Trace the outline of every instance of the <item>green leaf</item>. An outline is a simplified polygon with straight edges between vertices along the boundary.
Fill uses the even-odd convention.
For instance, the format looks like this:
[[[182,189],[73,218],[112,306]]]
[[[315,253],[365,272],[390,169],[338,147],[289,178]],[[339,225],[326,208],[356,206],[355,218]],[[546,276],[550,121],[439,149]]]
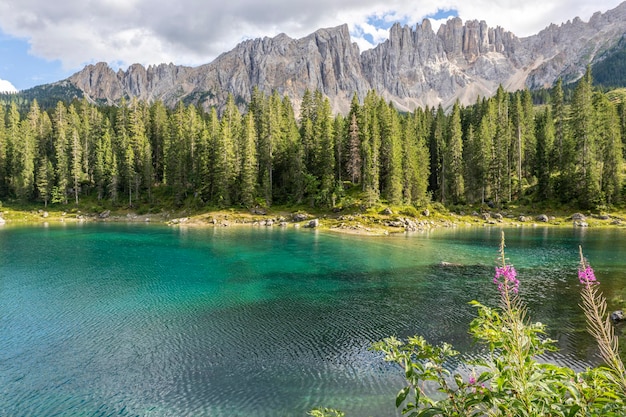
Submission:
[[[402,389],[401,389],[397,395],[396,400],[396,407],[398,408],[405,400],[410,391],[410,386],[407,386]]]
[[[570,410],[570,412],[566,415],[569,417],[575,417],[577,414],[582,408],[578,405],[574,405]]]
[[[443,415],[444,412],[445,411],[439,408],[432,407],[423,410],[416,416],[421,417],[433,417],[439,415]]]

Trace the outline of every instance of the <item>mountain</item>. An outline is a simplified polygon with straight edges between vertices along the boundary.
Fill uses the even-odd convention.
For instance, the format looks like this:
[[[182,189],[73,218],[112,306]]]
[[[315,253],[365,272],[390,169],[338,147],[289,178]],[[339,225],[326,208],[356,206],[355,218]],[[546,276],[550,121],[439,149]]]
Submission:
[[[0,79],[0,92],[3,93],[15,93],[18,91],[9,81]]]
[[[372,49],[360,52],[358,46],[351,41],[347,25],[319,30],[301,39],[293,39],[284,34],[273,37],[245,41],[208,64],[196,67],[189,67],[167,64],[145,67],[136,63],[125,70],[114,71],[105,63],[91,65],[57,84],[79,89],[90,101],[115,104],[123,97],[135,97],[150,101],[159,99],[172,106],[180,100],[206,107],[221,106],[230,92],[241,105],[248,101],[254,86],[268,94],[275,90],[290,97],[297,109],[304,90],[319,90],[329,98],[335,111],[347,112],[354,92],[362,99],[369,90],[375,90],[402,110],[411,110],[418,106],[450,106],[457,98],[464,104],[471,104],[480,96],[491,96],[500,85],[512,91],[526,87],[531,89],[549,87],[561,76],[565,82],[575,81],[583,74],[587,66],[610,58],[626,33],[626,1],[616,8],[604,13],[596,12],[587,23],[578,18],[559,25],[552,24],[536,35],[519,38],[501,27],[491,28],[483,21],[463,21],[459,18],[450,19],[435,32],[427,19],[413,28],[396,24],[390,28],[388,40]]]

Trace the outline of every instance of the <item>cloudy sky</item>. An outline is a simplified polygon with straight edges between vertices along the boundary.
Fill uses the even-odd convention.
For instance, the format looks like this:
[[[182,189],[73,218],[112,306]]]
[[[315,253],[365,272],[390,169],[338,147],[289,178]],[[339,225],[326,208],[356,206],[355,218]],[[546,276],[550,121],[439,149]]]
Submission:
[[[0,90],[10,89],[12,85],[20,89],[64,79],[87,64],[103,61],[114,67],[126,69],[132,63],[150,64],[169,63],[194,66],[210,62],[221,53],[231,49],[242,40],[285,33],[293,38],[303,37],[319,28],[348,24],[353,39],[363,51],[387,39],[389,26],[395,21],[414,26],[428,16],[436,27],[451,16],[458,16],[465,20],[475,19],[484,20],[492,27],[501,26],[521,37],[536,33],[551,23],[562,23],[577,16],[587,21],[596,10],[604,12],[617,6],[621,0],[334,0],[64,0],[0,0]]]

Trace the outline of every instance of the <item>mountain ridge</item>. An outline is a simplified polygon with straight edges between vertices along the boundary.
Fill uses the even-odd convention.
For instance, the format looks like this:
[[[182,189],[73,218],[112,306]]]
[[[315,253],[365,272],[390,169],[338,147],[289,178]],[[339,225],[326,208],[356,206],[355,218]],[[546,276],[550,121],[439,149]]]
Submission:
[[[105,63],[90,64],[67,79],[52,84],[67,83],[80,90],[92,102],[116,104],[123,98],[136,97],[146,101],[161,100],[171,107],[180,100],[206,108],[223,105],[228,94],[233,94],[241,104],[249,101],[254,86],[268,94],[275,90],[291,99],[297,110],[304,90],[320,90],[330,101],[334,112],[347,112],[354,93],[362,100],[369,90],[375,90],[399,109],[410,111],[417,107],[442,105],[448,107],[458,99],[463,104],[473,103],[479,97],[491,96],[501,84],[509,92],[526,87],[532,89],[549,87],[560,77],[569,82],[577,80],[586,68],[619,42],[626,33],[626,2],[604,13],[596,12],[587,23],[577,17],[559,25],[551,24],[537,34],[521,38],[501,27],[491,28],[483,21],[451,18],[435,32],[428,18],[413,27],[396,23],[389,30],[389,39],[369,50],[361,51],[351,39],[347,25],[320,29],[300,39],[293,39],[285,34],[243,41],[211,62],[197,67],[162,64],[145,67],[135,63],[126,70],[115,71]]]

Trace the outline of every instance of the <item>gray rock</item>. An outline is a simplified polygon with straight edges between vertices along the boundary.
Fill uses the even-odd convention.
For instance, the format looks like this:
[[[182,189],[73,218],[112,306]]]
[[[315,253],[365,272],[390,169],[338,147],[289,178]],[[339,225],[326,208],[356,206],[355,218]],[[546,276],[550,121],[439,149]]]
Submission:
[[[429,217],[430,213],[428,209],[424,209],[422,212],[422,215],[426,217]]]
[[[393,215],[393,211],[388,207],[384,209],[381,213],[381,214],[386,215]]]
[[[106,210],[102,212],[97,216],[101,219],[106,219],[110,217],[111,210]]]
[[[542,222],[548,222],[549,220],[548,216],[544,214],[542,214],[536,217],[536,219],[537,221]]]
[[[481,216],[483,220],[489,220],[491,217],[492,216],[488,213],[482,213],[482,216]]]
[[[300,222],[308,219],[308,215],[303,213],[297,213],[292,216],[294,222]]]
[[[473,104],[478,96],[487,97],[494,94],[499,85],[511,85],[512,89],[541,87],[553,84],[560,77],[567,80],[579,79],[589,63],[618,43],[626,30],[626,4],[622,4],[605,13],[595,13],[587,24],[578,18],[561,25],[552,24],[537,34],[520,38],[500,27],[491,28],[483,21],[472,20],[464,22],[458,17],[450,19],[435,32],[428,18],[414,27],[395,24],[390,28],[388,39],[374,48],[361,52],[351,38],[347,25],[319,30],[300,39],[293,39],[284,34],[244,41],[231,50],[223,53],[210,63],[193,68],[168,64],[144,67],[136,63],[125,70],[115,71],[104,63],[90,65],[56,85],[77,87],[93,100],[114,104],[127,96],[149,101],[161,99],[171,107],[182,100],[207,108],[214,106],[221,108],[230,94],[241,99],[241,103],[249,103],[254,86],[258,86],[265,95],[277,91],[289,97],[298,109],[305,89],[321,91],[332,103],[334,112],[348,112],[353,92],[361,99],[371,90],[379,91],[401,111],[411,111],[418,107],[443,105],[447,109],[458,97],[462,104]]]
[[[316,218],[309,221],[306,227],[311,228],[315,228],[319,227],[319,219]]]
[[[522,215],[521,214],[518,218],[519,223],[520,222],[524,222],[528,221],[528,218]]]
[[[581,213],[575,213],[570,217],[575,221],[584,221],[586,220],[586,216]]]
[[[502,220],[503,218],[502,214],[500,213],[494,213],[493,216],[494,219],[497,220]]]
[[[587,227],[589,226],[587,222],[583,221],[575,221],[574,224],[574,226],[579,227]]]
[[[418,229],[418,225],[415,221],[409,220],[407,219],[405,222],[405,230],[410,232],[417,231]]]
[[[624,312],[621,310],[616,310],[610,314],[610,319],[613,323],[617,323],[625,320]]]

